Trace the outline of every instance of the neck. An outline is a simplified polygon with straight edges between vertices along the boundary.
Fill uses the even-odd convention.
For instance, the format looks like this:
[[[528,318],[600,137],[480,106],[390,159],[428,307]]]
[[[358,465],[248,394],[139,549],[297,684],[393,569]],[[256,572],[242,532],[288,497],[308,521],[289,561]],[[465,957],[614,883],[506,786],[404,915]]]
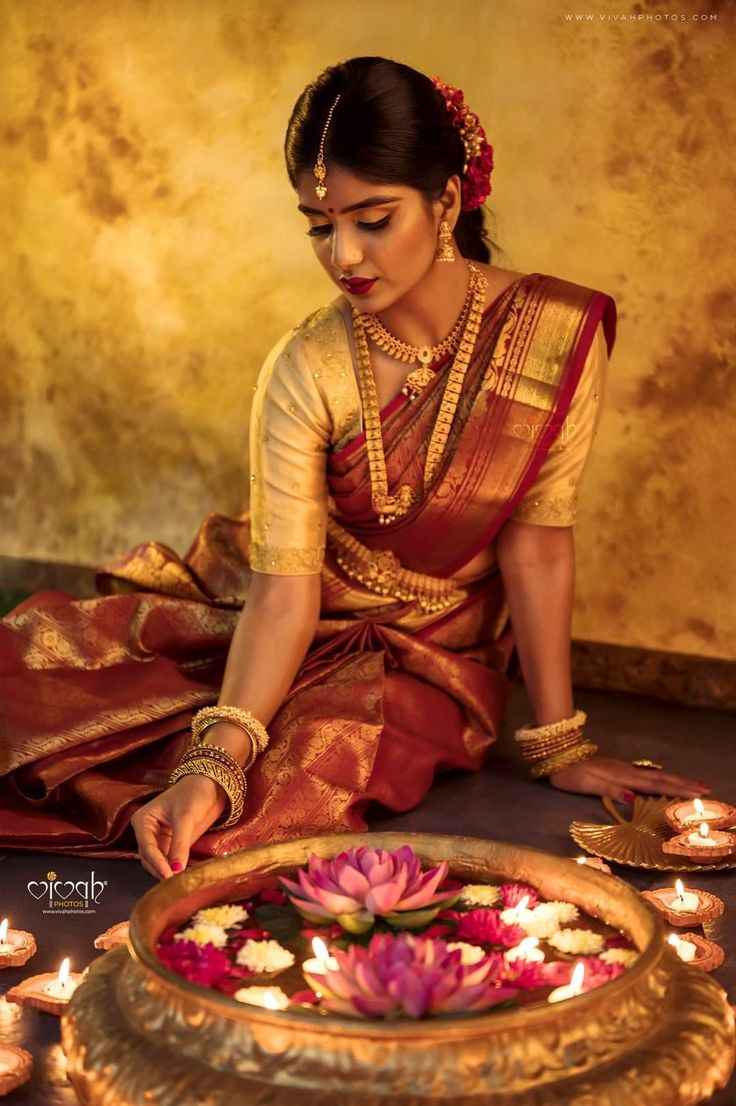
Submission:
[[[470,273],[467,260],[460,258],[453,264],[433,264],[425,276],[419,281],[401,299],[379,314],[380,320],[392,335],[414,346],[435,345],[444,339],[452,329],[464,305]]]

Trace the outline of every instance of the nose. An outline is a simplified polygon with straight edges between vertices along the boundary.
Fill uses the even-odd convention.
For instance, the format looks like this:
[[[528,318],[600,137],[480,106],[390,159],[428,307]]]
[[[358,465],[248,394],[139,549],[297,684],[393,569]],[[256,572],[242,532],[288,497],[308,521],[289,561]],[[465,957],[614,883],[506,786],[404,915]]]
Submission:
[[[341,274],[347,273],[359,266],[363,256],[362,250],[354,232],[351,228],[341,228],[334,227],[332,238],[332,250],[331,261],[334,268]]]

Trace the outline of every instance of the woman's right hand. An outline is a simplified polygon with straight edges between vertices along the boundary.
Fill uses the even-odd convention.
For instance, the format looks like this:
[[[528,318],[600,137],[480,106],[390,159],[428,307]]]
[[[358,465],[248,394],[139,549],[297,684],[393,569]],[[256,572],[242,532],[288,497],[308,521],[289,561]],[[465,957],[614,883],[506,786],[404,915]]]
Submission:
[[[191,846],[220,816],[229,803],[224,790],[210,778],[200,774],[185,775],[135,812],[130,821],[136,836],[142,865],[151,874],[160,879],[167,878],[173,874],[172,864],[180,863],[179,871],[186,867]]]

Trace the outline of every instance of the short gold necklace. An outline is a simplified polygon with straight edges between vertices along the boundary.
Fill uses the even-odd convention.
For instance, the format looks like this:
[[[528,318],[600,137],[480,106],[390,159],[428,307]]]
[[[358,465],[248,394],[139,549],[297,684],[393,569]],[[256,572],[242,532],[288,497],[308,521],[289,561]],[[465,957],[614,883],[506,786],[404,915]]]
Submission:
[[[412,363],[419,362],[420,367],[409,373],[401,391],[413,402],[435,375],[430,365],[445,354],[455,352],[465,325],[472,298],[473,276],[470,272],[467,291],[462,310],[452,330],[438,345],[413,346],[397,338],[386,329],[376,315],[367,312],[361,316],[366,332],[376,345],[394,359],[404,363]]]
[[[420,498],[410,485],[403,485],[396,496],[388,494],[388,482],[376,385],[371,365],[367,336],[362,315],[353,307],[353,323],[371,488],[371,502],[380,524],[386,525],[405,515]],[[428,448],[424,467],[423,486],[424,494],[428,490],[442,460],[466,374],[475,346],[481,322],[486,289],[489,283],[477,267],[469,263],[471,274],[469,288],[470,301],[458,350],[448,377]]]

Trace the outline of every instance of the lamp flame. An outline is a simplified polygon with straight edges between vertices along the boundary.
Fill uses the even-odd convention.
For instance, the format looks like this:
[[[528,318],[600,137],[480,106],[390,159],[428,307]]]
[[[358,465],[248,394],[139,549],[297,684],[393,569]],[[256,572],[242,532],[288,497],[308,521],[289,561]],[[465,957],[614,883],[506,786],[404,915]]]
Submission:
[[[515,909],[516,911],[520,912],[527,909],[530,899],[530,895],[524,895],[520,900]]]
[[[57,979],[60,986],[64,986],[68,983],[70,974],[70,958],[66,957],[62,962],[59,971]]]
[[[569,986],[574,993],[580,993],[582,989],[582,985],[585,977],[585,964],[580,960],[576,965],[573,971]]]
[[[0,924],[0,943],[5,943],[7,935],[8,927],[8,920],[6,917]]]
[[[699,829],[700,836],[703,838],[707,838],[709,835],[709,826],[707,822],[701,822]]]
[[[668,935],[668,942],[673,948],[677,949],[680,943],[681,939],[679,935],[673,934]]]
[[[701,817],[704,815],[705,811],[704,805],[700,798],[695,798],[693,801],[693,805],[696,813]]]
[[[328,948],[324,941],[319,937],[314,937],[312,940],[312,947],[314,955],[321,962],[325,963],[329,960],[330,956]]]
[[[684,887],[681,879],[677,878],[675,882],[675,888],[678,899],[683,900],[684,896]]]

